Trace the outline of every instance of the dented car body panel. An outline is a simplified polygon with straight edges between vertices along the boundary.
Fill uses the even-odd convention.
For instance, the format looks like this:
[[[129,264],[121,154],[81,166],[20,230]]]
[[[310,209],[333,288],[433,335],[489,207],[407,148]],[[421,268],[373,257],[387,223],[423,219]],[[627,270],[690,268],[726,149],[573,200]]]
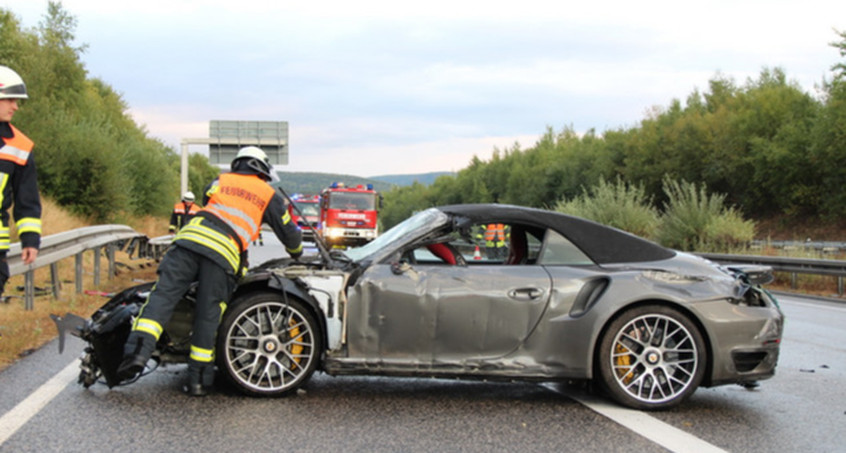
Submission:
[[[503,205],[459,205],[435,208],[418,213],[364,247],[300,262],[277,260],[254,268],[240,283],[229,310],[244,311],[245,305],[277,301],[281,311],[295,303],[297,323],[259,315],[247,325],[279,324],[273,332],[287,331],[284,362],[298,378],[245,385],[251,394],[285,394],[302,383],[314,369],[330,373],[554,381],[565,380],[596,380],[617,402],[635,408],[660,409],[679,404],[698,387],[734,383],[747,384],[774,376],[784,320],[775,300],[756,283],[766,281],[772,271],[758,266],[730,270],[695,256],[670,250],[629,234],[585,220],[541,210]],[[219,357],[238,357],[217,365],[238,384],[237,370],[244,368],[244,355],[269,356],[254,343],[246,343],[222,325]],[[492,223],[504,224],[508,233],[507,250],[483,256],[485,227]],[[235,356],[226,348],[238,342]]]

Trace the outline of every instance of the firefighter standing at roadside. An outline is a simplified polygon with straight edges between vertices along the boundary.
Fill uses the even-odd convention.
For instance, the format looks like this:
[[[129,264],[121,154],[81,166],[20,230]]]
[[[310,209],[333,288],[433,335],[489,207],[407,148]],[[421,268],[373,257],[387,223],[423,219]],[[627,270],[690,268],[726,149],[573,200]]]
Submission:
[[[174,234],[178,231],[193,218],[201,208],[200,206],[195,203],[195,196],[192,191],[188,191],[183,194],[181,201],[175,204],[171,215],[169,227],[169,233]]]
[[[10,218],[8,210],[14,204],[13,215],[21,245],[21,258],[24,264],[29,265],[36,259],[40,245],[41,229],[41,204],[37,183],[35,162],[31,153],[34,145],[32,141],[10,123],[19,106],[19,100],[28,98],[24,82],[15,71],[5,66],[0,66],[0,195],[2,199],[0,203],[0,299],[10,273],[7,261],[7,255],[10,245]]]
[[[282,197],[266,182],[271,179],[272,168],[261,148],[250,146],[241,149],[231,164],[231,172],[221,175],[209,185],[204,195],[204,208],[177,233],[158,269],[158,279],[136,319],[124,348],[123,360],[118,369],[118,377],[123,380],[132,378],[142,371],[173,312],[175,306],[193,282],[198,281],[195,311],[188,366],[188,381],[182,390],[193,396],[204,396],[213,382],[215,338],[218,325],[238,278],[246,264],[246,251],[251,241],[256,238],[263,222],[269,224],[288,252],[295,260],[303,253],[300,229],[292,222]]]
[[[488,259],[501,259],[505,258],[506,236],[505,225],[500,223],[496,224],[491,223],[486,226],[485,235],[486,254]]]

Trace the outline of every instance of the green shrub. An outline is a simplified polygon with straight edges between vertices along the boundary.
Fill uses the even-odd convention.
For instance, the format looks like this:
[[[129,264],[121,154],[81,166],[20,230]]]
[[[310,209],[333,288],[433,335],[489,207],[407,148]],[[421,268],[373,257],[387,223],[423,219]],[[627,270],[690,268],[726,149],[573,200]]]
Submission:
[[[624,182],[618,177],[616,183],[610,184],[600,177],[599,184],[589,189],[583,188],[582,194],[570,200],[564,199],[558,202],[554,208],[555,211],[588,219],[626,231],[636,235],[649,238],[654,236],[658,221],[658,212],[653,206],[651,198],[647,196],[643,186],[635,186]]]
[[[679,182],[666,177],[663,181],[663,189],[668,200],[664,205],[664,210],[658,231],[658,240],[663,246],[689,251],[725,250],[749,241],[754,237],[754,223],[743,219],[741,214],[733,208],[725,207],[725,194],[708,194],[705,185],[698,186],[683,180]]]

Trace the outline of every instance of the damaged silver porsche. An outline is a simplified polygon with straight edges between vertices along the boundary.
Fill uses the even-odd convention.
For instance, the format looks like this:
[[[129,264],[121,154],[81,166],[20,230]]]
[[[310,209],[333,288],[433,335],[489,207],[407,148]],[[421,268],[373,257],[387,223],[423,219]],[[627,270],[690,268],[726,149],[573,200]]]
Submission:
[[[784,319],[775,299],[760,286],[772,279],[770,268],[755,266],[724,267],[587,220],[543,210],[497,204],[440,206],[419,212],[366,245],[343,252],[321,249],[320,254],[295,261],[280,258],[253,268],[239,284],[218,330],[216,357],[218,375],[243,393],[260,396],[282,396],[302,386],[316,370],[333,375],[373,375],[522,380],[546,382],[579,380],[593,383],[621,405],[649,410],[670,408],[682,402],[699,387],[731,384],[752,385],[775,374]],[[101,381],[111,387],[121,384],[115,375],[125,339],[152,283],[127,289],[110,300],[89,319],[57,318],[57,323],[86,341],[79,382],[87,387]],[[160,339],[148,370],[160,363],[187,362],[195,290],[191,288],[184,297]],[[501,248],[487,239],[489,225],[498,225],[504,232]]]

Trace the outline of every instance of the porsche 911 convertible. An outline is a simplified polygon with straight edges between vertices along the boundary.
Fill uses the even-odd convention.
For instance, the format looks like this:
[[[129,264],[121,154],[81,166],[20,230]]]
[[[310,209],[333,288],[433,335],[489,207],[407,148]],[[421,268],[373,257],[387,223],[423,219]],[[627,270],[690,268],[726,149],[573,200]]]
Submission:
[[[273,260],[252,269],[240,282],[220,324],[215,357],[219,376],[245,394],[278,397],[301,387],[317,369],[330,375],[373,375],[552,382],[587,381],[623,406],[647,410],[664,409],[680,404],[698,388],[728,384],[754,385],[775,374],[784,319],[775,299],[761,287],[772,278],[771,268],[756,266],[721,266],[690,254],[678,252],[624,232],[583,219],[544,210],[497,204],[441,206],[421,211],[362,247],[343,251],[320,249],[321,253],[306,258]],[[101,381],[111,387],[121,384],[116,375],[124,341],[152,282],[124,290],[86,320],[79,319],[70,331],[88,342],[81,364],[80,382],[87,387]],[[150,364],[187,362],[195,288],[190,288],[161,337]],[[492,226],[503,233],[495,239],[489,231]],[[59,328],[75,323],[63,318]]]

